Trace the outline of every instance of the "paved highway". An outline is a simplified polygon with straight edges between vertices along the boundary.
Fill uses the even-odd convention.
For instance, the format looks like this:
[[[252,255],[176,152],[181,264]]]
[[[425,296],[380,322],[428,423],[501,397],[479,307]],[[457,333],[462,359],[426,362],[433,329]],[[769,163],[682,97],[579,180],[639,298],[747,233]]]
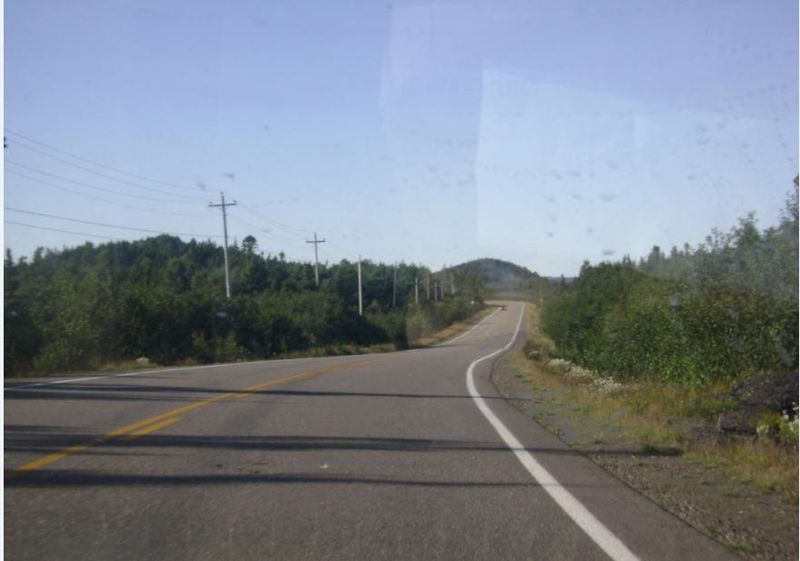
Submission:
[[[489,379],[492,364],[499,354],[521,340],[522,304],[510,302],[507,310],[495,312],[466,335],[438,347],[401,353],[246,363],[71,379],[7,382],[5,388],[5,555],[8,560],[207,559],[309,560],[646,559],[732,559],[728,552],[624,485],[500,399]]]

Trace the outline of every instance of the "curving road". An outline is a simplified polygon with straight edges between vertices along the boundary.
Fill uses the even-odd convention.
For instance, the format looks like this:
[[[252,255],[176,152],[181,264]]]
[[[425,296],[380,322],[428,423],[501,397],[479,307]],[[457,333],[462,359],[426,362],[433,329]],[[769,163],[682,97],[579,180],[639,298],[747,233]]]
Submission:
[[[517,333],[524,306],[509,302],[507,311],[497,311],[464,336],[438,347],[401,353],[246,363],[81,378],[5,383],[5,555],[8,560],[207,559],[263,560],[536,559],[735,559],[724,548],[674,518],[565,445],[501,399],[488,379],[494,358],[524,336]]]

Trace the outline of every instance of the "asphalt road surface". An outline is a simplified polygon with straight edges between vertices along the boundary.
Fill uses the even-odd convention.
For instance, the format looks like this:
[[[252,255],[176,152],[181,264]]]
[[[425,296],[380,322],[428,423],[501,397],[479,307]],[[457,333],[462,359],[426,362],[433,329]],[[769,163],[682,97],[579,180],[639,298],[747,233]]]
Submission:
[[[5,388],[5,557],[10,560],[221,560],[386,560],[733,559],[719,544],[691,529],[572,450],[501,399],[489,380],[492,364],[499,354],[521,340],[522,304],[508,303],[465,335],[435,348],[399,353],[247,363],[56,380],[7,382]]]

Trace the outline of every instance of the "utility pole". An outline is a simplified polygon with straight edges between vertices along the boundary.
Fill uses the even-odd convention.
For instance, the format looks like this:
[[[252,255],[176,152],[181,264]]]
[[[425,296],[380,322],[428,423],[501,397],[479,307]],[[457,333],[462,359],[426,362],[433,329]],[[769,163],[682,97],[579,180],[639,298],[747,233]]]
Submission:
[[[314,232],[314,241],[306,240],[306,243],[314,243],[315,265],[315,275],[316,287],[319,288],[319,284],[318,261],[318,243],[325,243],[326,239],[318,240],[316,232]]]
[[[230,287],[229,270],[227,246],[228,246],[227,223],[227,215],[226,208],[229,206],[236,206],[238,202],[234,201],[226,204],[224,194],[225,193],[221,192],[221,203],[219,204],[209,203],[209,207],[216,207],[221,208],[223,218],[224,240],[223,250],[224,258],[225,274],[226,298],[230,299],[231,294]]]
[[[435,279],[434,282],[434,287],[433,285],[434,291],[434,302],[437,303],[438,303],[438,283]]]
[[[415,305],[419,305],[419,281],[418,277],[415,277]]]
[[[362,297],[362,285],[361,262],[361,256],[359,253],[357,270],[358,272],[358,300],[359,316],[363,316]]]
[[[397,266],[396,262],[394,266],[393,277],[393,284],[392,303],[392,307],[395,308],[396,306],[397,283]]]
[[[428,273],[426,277],[426,300],[429,301],[430,299],[430,273]]]
[[[451,296],[455,296],[455,288],[454,275],[451,271],[450,277],[451,283]]]

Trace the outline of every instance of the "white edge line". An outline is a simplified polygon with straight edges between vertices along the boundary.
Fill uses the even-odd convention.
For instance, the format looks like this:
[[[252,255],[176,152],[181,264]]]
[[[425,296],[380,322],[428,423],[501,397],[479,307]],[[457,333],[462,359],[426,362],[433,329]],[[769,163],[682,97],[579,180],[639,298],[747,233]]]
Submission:
[[[299,359],[282,359],[239,362],[197,366],[172,367],[160,369],[152,369],[84,377],[41,382],[29,384],[8,386],[4,385],[3,391],[17,391],[46,386],[65,384],[86,381],[135,376],[144,375],[152,373],[167,373],[181,371],[199,370],[225,367],[233,365],[240,365],[260,363],[275,363],[290,360],[302,360],[306,358],[318,358],[316,357],[303,357]],[[453,342],[467,335],[499,311],[499,307],[493,313],[483,319],[468,331],[450,340],[439,343],[433,346],[442,346]],[[416,352],[414,350],[407,352]]]
[[[475,325],[470,329],[464,333],[453,338],[436,344],[434,347],[444,346],[452,343],[471,333],[474,330],[494,315],[500,311],[500,306],[496,310],[484,318]]]
[[[491,410],[486,402],[480,395],[475,386],[473,372],[476,365],[510,349],[517,338],[526,307],[523,303],[522,312],[511,340],[504,347],[477,359],[470,364],[466,373],[467,388],[480,411],[534,479],[575,523],[610,557],[616,561],[639,561],[638,557],[628,549],[626,545],[609,530],[577,499],[558,482],[522,445],[519,441]]]
[[[229,366],[267,363],[271,364],[289,360],[298,360],[315,359],[320,357],[301,357],[296,359],[292,358],[282,359],[249,361],[229,363],[223,363],[208,365],[193,366],[171,367],[159,369],[153,369],[133,371],[103,375],[83,377],[41,382],[30,384],[7,386],[4,385],[4,391],[15,391],[38,387],[79,382],[85,381],[124,377],[185,371],[200,370],[225,367]]]

